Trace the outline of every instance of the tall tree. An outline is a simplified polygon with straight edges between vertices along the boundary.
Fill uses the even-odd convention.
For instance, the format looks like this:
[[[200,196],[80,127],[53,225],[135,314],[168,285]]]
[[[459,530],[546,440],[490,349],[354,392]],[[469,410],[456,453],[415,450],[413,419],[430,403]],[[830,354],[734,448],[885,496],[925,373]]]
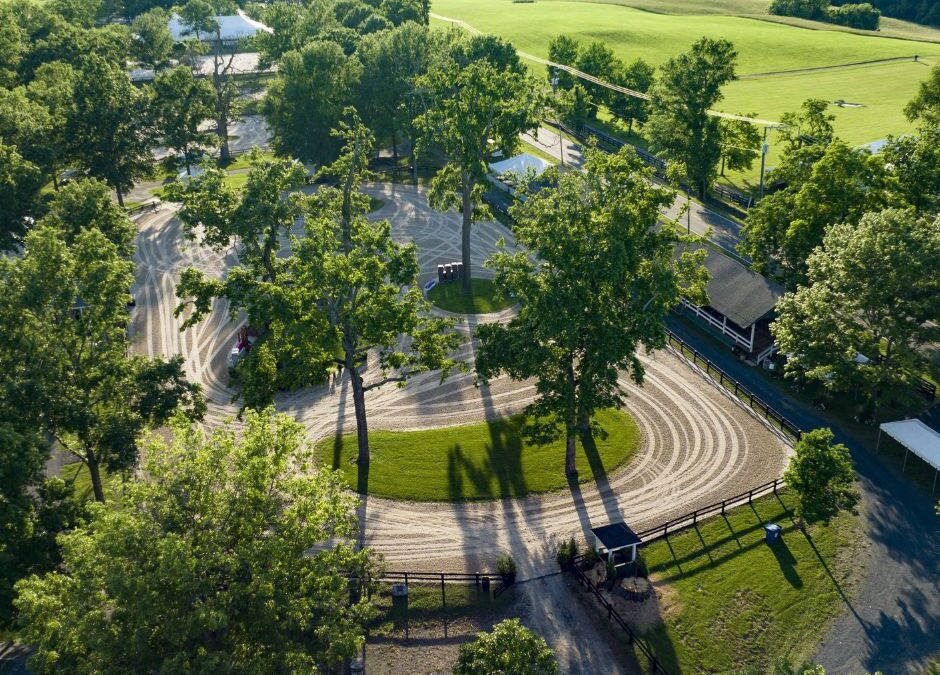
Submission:
[[[461,646],[456,664],[453,671],[455,675],[489,675],[493,673],[504,675],[558,675],[558,665],[553,653],[542,638],[523,626],[518,619],[509,619],[496,624],[490,632],[480,632],[473,641]]]
[[[166,10],[159,8],[154,8],[136,17],[131,26],[132,33],[133,31],[131,53],[140,63],[154,69],[159,69],[167,63],[171,54],[173,46],[173,38],[168,28],[169,15]]]
[[[95,179],[89,178],[74,181],[63,187],[50,198],[46,205],[46,211],[38,224],[57,229],[67,245],[72,246],[83,231],[94,228],[101,232],[116,248],[118,253],[128,260],[134,253],[134,240],[137,234],[137,227],[132,223],[123,208],[114,203],[107,185]]]
[[[890,184],[883,160],[870,154],[867,150],[851,148],[841,140],[836,140],[824,147],[813,145],[788,153],[773,175],[787,187],[765,197],[748,213],[739,249],[751,258],[753,267],[759,272],[773,276],[792,289],[806,281],[808,256],[822,242],[828,227],[834,224],[845,222],[855,225],[865,213],[887,206]]]
[[[355,502],[333,472],[309,471],[310,455],[302,440],[304,431],[297,423],[269,412],[248,415],[241,435],[225,427],[207,437],[197,431],[179,428],[171,445],[154,439],[143,480],[129,483],[123,498],[95,508],[89,524],[63,536],[63,569],[20,582],[17,601],[25,639],[37,649],[29,664],[34,673],[81,672],[260,672],[305,673],[337,668],[362,647],[365,621],[371,617],[371,606],[365,598],[351,603],[349,575],[365,580],[375,567],[369,550],[355,551],[348,541],[356,538]]]
[[[614,83],[640,93],[647,93],[652,87],[655,81],[655,68],[644,60],[639,58],[621,68],[614,78]],[[612,93],[609,105],[612,112],[628,123],[628,132],[632,132],[634,123],[638,122],[642,124],[648,120],[649,106],[648,101],[638,97]]]
[[[854,486],[855,475],[850,454],[846,445],[833,443],[833,432],[827,428],[819,428],[804,434],[794,447],[795,453],[784,474],[785,483],[796,493],[798,500],[797,515],[808,522],[822,521],[827,523],[842,510],[853,509],[859,500],[859,493]]]
[[[734,78],[737,55],[731,41],[703,38],[692,45],[690,50],[665,62],[660,69],[660,76],[652,92],[650,119],[645,128],[653,150],[668,159],[681,162],[686,166],[700,198],[705,198],[709,185],[714,178],[721,151],[721,131],[719,121],[708,113],[723,97],[721,88]]]
[[[93,55],[79,73],[75,86],[75,107],[69,123],[69,142],[75,156],[91,175],[106,181],[116,192],[118,201],[123,207],[125,192],[133,187],[135,181],[152,174],[152,159],[151,150],[154,143],[154,131],[148,93],[135,88],[122,68],[111,65],[99,57]]]
[[[0,251],[7,251],[13,249],[20,243],[28,228],[27,216],[32,213],[37,202],[44,183],[40,169],[23,158],[16,147],[0,142],[0,201],[4,205],[0,210]]]
[[[289,52],[283,55],[279,67],[277,80],[271,85],[264,100],[263,109],[272,133],[272,140],[275,150],[282,155],[295,157],[318,164],[327,164],[335,159],[339,150],[339,141],[329,133],[340,121],[344,108],[354,102],[362,70],[358,59],[346,56],[340,46],[333,42],[314,41],[306,45],[302,50]]]
[[[301,205],[296,194],[284,200],[283,193],[295,190],[306,182],[305,167],[292,159],[265,159],[254,149],[248,158],[250,167],[247,183],[242,191],[226,184],[224,171],[208,166],[203,174],[185,182],[176,182],[167,187],[166,198],[183,204],[180,214],[189,238],[198,238],[201,244],[219,251],[226,250],[234,244],[238,247],[240,264],[245,270],[246,278],[272,282],[276,280],[280,265],[277,253],[301,212]],[[182,286],[188,285],[196,271],[184,273]]]
[[[207,80],[194,78],[190,69],[183,65],[157,75],[153,83],[154,105],[154,115],[158,131],[166,146],[182,156],[188,175],[191,175],[191,151],[196,148],[214,145],[214,134],[201,130],[202,123],[213,116],[215,98],[212,86]]]
[[[422,135],[418,149],[440,148],[448,162],[431,180],[430,203],[441,211],[455,206],[462,215],[462,238],[463,288],[466,293],[471,293],[472,262],[471,257],[471,225],[485,215],[482,200],[488,170],[487,159],[494,150],[499,149],[509,157],[519,142],[519,134],[538,125],[543,105],[536,85],[527,78],[509,69],[500,70],[484,59],[461,66],[455,61],[445,61],[417,80],[428,109],[415,122]]]
[[[576,67],[579,58],[580,48],[578,42],[568,35],[562,34],[550,39],[548,50],[548,60],[555,63],[572,67]],[[557,77],[557,85],[559,89],[568,90],[575,84],[575,78],[571,74],[564,70],[548,66],[547,73],[549,81]]]
[[[19,23],[15,14],[9,3],[4,3],[0,8],[0,87],[11,87],[18,81],[18,72],[21,60],[27,51],[27,41],[29,36]]]
[[[605,43],[598,41],[594,41],[579,50],[576,66],[578,70],[608,82],[616,82],[623,69],[623,64]],[[592,83],[583,83],[597,104],[608,105],[614,100],[615,94],[608,88]],[[596,118],[598,108],[594,107],[591,114],[592,119]]]
[[[923,347],[940,339],[940,328],[935,321],[940,314],[940,281],[932,271],[940,268],[940,220],[916,217],[911,211],[888,210],[865,215],[857,224],[845,221],[829,227],[822,245],[808,258],[808,284],[785,296],[778,304],[778,318],[771,326],[781,351],[791,354],[785,371],[792,377],[807,377],[837,391],[851,390],[867,392],[875,406],[881,393],[891,390],[901,395],[912,373],[939,371]]]
[[[41,148],[41,166],[51,177],[54,187],[58,190],[60,169],[67,164],[70,158],[68,125],[74,111],[74,88],[76,77],[75,71],[70,65],[60,62],[44,63],[36,69],[33,80],[28,85],[26,94],[29,99],[43,106],[48,117],[49,125],[40,138],[37,150]]]
[[[225,0],[218,0],[216,5],[206,0],[190,0],[180,9],[180,15],[189,32],[199,40],[208,41],[212,68],[211,82],[215,93],[215,131],[219,140],[220,160],[224,165],[231,160],[228,128],[235,115],[235,103],[238,91],[233,79],[235,57],[237,53],[237,45],[226,46],[222,38],[222,28],[217,16],[231,10],[231,4]]]
[[[888,141],[882,152],[883,157],[887,164],[888,172],[894,177],[893,186],[900,200],[914,208],[918,213],[923,215],[940,213],[940,124],[923,124],[916,134],[893,137],[889,136]]]
[[[916,97],[906,105],[904,111],[909,120],[913,121],[920,120],[935,125],[940,125],[940,65],[936,65],[931,69],[929,77],[921,83]]]
[[[825,100],[811,98],[804,101],[799,112],[786,112],[781,117],[781,121],[785,126],[778,132],[779,136],[784,143],[784,157],[788,156],[805,147],[816,147],[820,154],[835,138],[833,123],[836,117],[828,112],[829,102]],[[805,156],[802,161],[806,160]]]
[[[365,122],[380,138],[391,137],[393,155],[397,162],[399,141],[403,138],[408,140],[412,153],[416,143],[417,131],[414,126],[414,120],[421,112],[420,101],[415,88],[415,79],[427,72],[430,59],[431,41],[428,29],[411,21],[393,30],[374,34],[363,39],[356,53],[363,67],[360,83],[358,108]]]
[[[450,330],[450,321],[428,316],[428,305],[417,282],[419,270],[415,245],[394,242],[389,221],[371,222],[367,217],[370,199],[358,187],[368,175],[364,168],[373,143],[371,134],[353,114],[352,122],[340,131],[346,145],[338,160],[322,173],[338,181],[337,187],[324,187],[310,199],[305,216],[305,237],[299,241],[291,266],[300,301],[298,307],[319,307],[321,315],[310,322],[312,333],[325,326],[320,339],[324,348],[339,342],[342,353],[339,362],[350,376],[357,429],[359,466],[368,466],[370,457],[365,393],[390,383],[403,383],[419,372],[441,368],[443,380],[455,365],[449,354],[459,344],[459,336]],[[380,375],[371,381],[364,380],[363,369],[369,352],[377,353]],[[307,321],[303,315],[294,318],[302,326]]]
[[[18,377],[6,379],[5,394],[18,404],[23,417],[35,420],[42,431],[54,438],[63,450],[76,456],[89,470],[96,500],[104,501],[101,470],[126,471],[135,466],[138,450],[137,439],[145,427],[164,424],[179,407],[198,418],[205,408],[197,386],[186,382],[180,357],[166,362],[128,355],[129,342],[125,329],[133,267],[97,227],[81,231],[69,247],[59,230],[46,225],[35,229],[26,236],[23,257],[0,260],[0,279],[6,291],[0,299],[4,316],[19,313],[20,320],[4,332],[5,353],[15,354],[24,365],[17,369]]]
[[[722,119],[720,123],[721,139],[721,165],[719,174],[724,177],[726,168],[733,171],[748,170],[753,166],[755,160],[760,154],[762,138],[761,130],[751,122],[740,120]],[[757,113],[749,113],[741,116],[755,118]]]
[[[645,371],[636,354],[641,347],[651,350],[665,346],[665,314],[686,294],[703,304],[707,274],[701,266],[704,251],[673,257],[677,240],[670,230],[656,228],[662,209],[672,203],[673,193],[653,185],[649,168],[628,149],[612,155],[589,151],[584,173],[571,171],[558,177],[558,187],[544,188],[512,207],[516,239],[528,249],[517,253],[497,252],[486,263],[496,270],[497,285],[520,300],[521,310],[508,324],[484,324],[476,330],[481,343],[476,363],[478,375],[486,381],[504,372],[514,379],[536,378],[537,400],[527,408],[537,438],[566,437],[566,474],[575,475],[576,436],[591,433],[591,419],[597,410],[623,404],[624,392],[617,380],[623,370],[641,384]]]

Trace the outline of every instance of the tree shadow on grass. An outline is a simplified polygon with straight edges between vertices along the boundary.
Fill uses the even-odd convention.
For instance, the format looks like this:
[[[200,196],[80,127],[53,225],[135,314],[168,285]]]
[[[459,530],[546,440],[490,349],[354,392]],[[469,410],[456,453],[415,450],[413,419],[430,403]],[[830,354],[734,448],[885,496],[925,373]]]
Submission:
[[[522,422],[516,417],[491,419],[487,424],[490,440],[486,447],[486,456],[481,464],[476,463],[466,457],[460,445],[456,444],[448,450],[447,467],[448,492],[450,500],[461,501],[473,498],[488,498],[525,495],[529,490],[525,477],[522,464]]]

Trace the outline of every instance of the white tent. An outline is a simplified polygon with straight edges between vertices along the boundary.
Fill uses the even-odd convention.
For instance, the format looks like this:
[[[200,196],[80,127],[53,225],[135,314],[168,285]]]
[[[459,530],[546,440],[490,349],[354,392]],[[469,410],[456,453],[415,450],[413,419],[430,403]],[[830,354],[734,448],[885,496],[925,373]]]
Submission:
[[[510,173],[514,173],[523,178],[528,173],[534,173],[534,177],[538,177],[552,166],[549,162],[538,157],[524,153],[499,162],[489,164],[489,170],[497,176]]]
[[[884,423],[880,425],[877,450],[880,446],[881,434],[885,433],[905,447],[905,457],[902,472],[906,466],[908,451],[912,451],[935,469],[934,489],[936,488],[937,474],[940,470],[940,434],[918,419],[911,419]]]
[[[215,20],[219,23],[222,42],[231,42],[254,36],[257,32],[274,32],[271,28],[251,18],[239,9],[236,15],[215,16]],[[190,27],[184,23],[179,15],[174,13],[169,20],[168,28],[174,40],[179,42],[191,37],[195,37],[195,34],[190,32]],[[200,39],[212,41],[216,38],[215,34],[202,34]]]

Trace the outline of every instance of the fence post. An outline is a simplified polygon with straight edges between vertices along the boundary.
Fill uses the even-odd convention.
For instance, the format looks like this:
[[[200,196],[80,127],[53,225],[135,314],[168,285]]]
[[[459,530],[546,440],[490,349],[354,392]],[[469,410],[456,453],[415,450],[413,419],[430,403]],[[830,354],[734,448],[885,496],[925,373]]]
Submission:
[[[734,392],[735,396],[738,396],[738,384],[735,380],[734,385]]]
[[[721,385],[723,386],[724,384],[724,376],[723,372],[719,370],[719,380]]]
[[[721,513],[724,514],[725,512],[725,508],[726,504],[725,500],[722,500],[721,505]]]

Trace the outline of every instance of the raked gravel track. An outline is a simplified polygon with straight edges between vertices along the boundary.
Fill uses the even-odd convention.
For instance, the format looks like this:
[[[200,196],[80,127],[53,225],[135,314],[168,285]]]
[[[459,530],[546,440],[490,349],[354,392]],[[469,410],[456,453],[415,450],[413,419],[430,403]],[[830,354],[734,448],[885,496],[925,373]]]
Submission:
[[[629,393],[626,406],[642,432],[641,446],[631,463],[624,469],[561,492],[525,498],[466,503],[415,503],[363,497],[364,542],[383,554],[392,569],[455,570],[491,569],[497,554],[512,553],[523,579],[554,571],[554,542],[559,538],[589,535],[590,528],[623,518],[638,531],[781,476],[788,450],[778,437],[710,381],[696,373],[669,350],[642,357],[647,372],[644,386],[638,387],[625,377],[622,382]],[[149,356],[183,354],[189,377],[202,383],[209,402],[207,426],[217,426],[238,412],[228,380],[226,359],[242,321],[230,319],[225,303],[219,302],[212,313],[197,326],[180,332],[181,320],[174,317],[176,283],[182,270],[191,265],[218,276],[237,260],[233,251],[219,254],[184,240],[174,207],[164,204],[161,210],[139,217],[136,305],[133,323],[136,350]],[[535,396],[532,385],[499,378],[488,387],[477,387],[472,373],[457,375],[441,384],[438,374],[417,376],[405,389],[389,386],[367,394],[370,429],[416,429],[460,424],[520,411]],[[424,280],[434,277],[437,264],[459,259],[459,217],[454,213],[441,214],[430,209],[422,188],[384,184],[367,187],[367,191],[385,203],[372,217],[390,219],[397,238],[416,241]],[[277,408],[304,423],[311,441],[341,431],[355,430],[348,378],[332,389],[325,385],[277,396]],[[510,248],[515,244],[511,233],[496,222],[480,222],[473,227],[474,273],[487,274],[480,264],[502,237]],[[459,356],[472,361],[474,344],[468,338]],[[473,326],[465,320],[459,327],[469,336]],[[511,311],[484,319],[505,320]]]

